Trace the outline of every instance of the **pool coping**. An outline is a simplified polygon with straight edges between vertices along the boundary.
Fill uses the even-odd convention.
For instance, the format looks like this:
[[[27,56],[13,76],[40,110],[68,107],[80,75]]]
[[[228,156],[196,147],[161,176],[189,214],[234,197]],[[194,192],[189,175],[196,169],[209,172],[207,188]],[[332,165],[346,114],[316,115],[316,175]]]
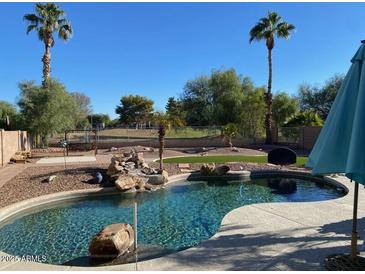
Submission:
[[[109,188],[102,188],[75,190],[44,195],[19,202],[0,209],[0,224],[13,216],[30,209],[52,203],[73,199],[95,196],[114,194],[118,192],[113,186]],[[98,267],[84,267],[55,265],[42,263],[28,262],[9,262],[7,263],[0,263],[0,270],[5,270],[9,269],[20,270],[42,269],[47,270],[113,270],[119,269],[128,270],[134,270],[134,264],[129,264]],[[254,176],[258,174],[263,175],[276,175],[282,173],[289,175],[306,177],[311,176],[309,172],[299,171],[277,170],[262,170],[260,171],[251,172]],[[326,176],[324,180],[335,185],[344,188],[348,192],[352,187],[352,185],[338,178],[333,178]],[[149,266],[156,265],[152,268],[159,270],[158,265],[165,257],[172,257],[168,255],[162,257],[140,262],[137,264]],[[220,230],[209,239],[204,241],[198,245],[175,253],[173,256],[179,256],[180,253],[188,252],[192,250],[198,249],[200,245],[208,243],[212,238],[216,238],[218,234],[220,234],[221,229]],[[171,176],[167,185],[185,179],[192,175],[192,173],[187,173]],[[225,225],[227,219],[233,212],[240,211],[251,206],[244,206],[234,209],[226,214],[221,223],[221,228]],[[348,193],[342,197],[332,200],[336,200],[340,203],[349,198],[349,193]],[[323,204],[331,200],[325,200],[327,201],[313,202],[297,202],[302,204],[319,203]],[[180,270],[185,269],[184,266],[176,266],[171,268]],[[12,256],[0,251],[0,257]],[[272,203],[264,203],[259,206],[264,207],[268,205]],[[282,205],[287,203],[277,203]],[[230,175],[228,178],[232,178]],[[200,177],[195,177],[196,179]]]

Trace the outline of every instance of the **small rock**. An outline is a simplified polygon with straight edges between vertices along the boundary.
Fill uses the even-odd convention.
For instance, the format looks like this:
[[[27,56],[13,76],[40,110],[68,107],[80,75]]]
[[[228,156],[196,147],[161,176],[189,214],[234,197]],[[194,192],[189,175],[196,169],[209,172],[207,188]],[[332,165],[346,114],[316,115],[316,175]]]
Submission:
[[[236,147],[232,147],[231,151],[234,152],[239,152],[239,149]]]
[[[57,177],[56,175],[52,175],[47,178],[47,182],[49,182],[49,183],[55,180]]]

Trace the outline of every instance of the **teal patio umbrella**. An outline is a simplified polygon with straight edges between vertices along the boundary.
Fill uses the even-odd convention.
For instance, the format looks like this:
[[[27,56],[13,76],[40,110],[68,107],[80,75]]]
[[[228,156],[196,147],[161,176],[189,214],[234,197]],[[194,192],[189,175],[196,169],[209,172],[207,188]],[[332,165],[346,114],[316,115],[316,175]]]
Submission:
[[[352,59],[352,64],[340,88],[319,136],[309,156],[306,166],[312,169],[312,174],[315,175],[337,173],[345,173],[348,178],[355,183],[353,215],[353,223],[351,245],[352,249],[351,256],[353,259],[357,257],[357,220],[358,194],[359,184],[365,185],[365,39],[362,44]]]

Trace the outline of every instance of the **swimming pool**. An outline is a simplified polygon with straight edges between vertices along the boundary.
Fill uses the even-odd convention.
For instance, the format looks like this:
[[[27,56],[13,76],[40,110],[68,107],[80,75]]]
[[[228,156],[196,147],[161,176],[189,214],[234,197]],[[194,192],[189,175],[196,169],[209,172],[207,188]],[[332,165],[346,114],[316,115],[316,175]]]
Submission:
[[[136,199],[138,204],[138,240],[140,245],[158,246],[169,252],[181,250],[198,244],[203,241],[208,239],[218,231],[222,219],[229,211],[242,206],[251,204],[273,202],[288,202],[319,201],[332,199],[344,196],[344,190],[329,184],[320,184],[308,179],[296,179],[298,188],[294,194],[277,194],[267,186],[268,178],[257,178],[246,182],[240,181],[210,181],[178,182],[158,191],[138,194],[134,199],[120,194],[102,196],[76,200],[54,205],[25,215],[9,221],[0,228],[0,250],[11,255],[24,256],[22,255],[46,256],[44,262],[52,264],[61,264],[88,255],[88,246],[91,238],[105,226],[114,223],[132,223],[132,206]]]

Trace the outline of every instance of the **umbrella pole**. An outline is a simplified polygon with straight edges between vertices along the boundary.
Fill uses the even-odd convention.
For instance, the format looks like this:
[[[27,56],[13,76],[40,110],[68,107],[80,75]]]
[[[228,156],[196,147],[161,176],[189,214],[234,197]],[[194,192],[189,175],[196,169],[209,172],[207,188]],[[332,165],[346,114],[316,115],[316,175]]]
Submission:
[[[357,230],[357,219],[358,201],[358,195],[359,183],[355,182],[354,198],[353,215],[352,237],[351,242],[351,248],[352,250],[351,255],[352,259],[355,259],[357,256],[357,243],[358,239]]]

